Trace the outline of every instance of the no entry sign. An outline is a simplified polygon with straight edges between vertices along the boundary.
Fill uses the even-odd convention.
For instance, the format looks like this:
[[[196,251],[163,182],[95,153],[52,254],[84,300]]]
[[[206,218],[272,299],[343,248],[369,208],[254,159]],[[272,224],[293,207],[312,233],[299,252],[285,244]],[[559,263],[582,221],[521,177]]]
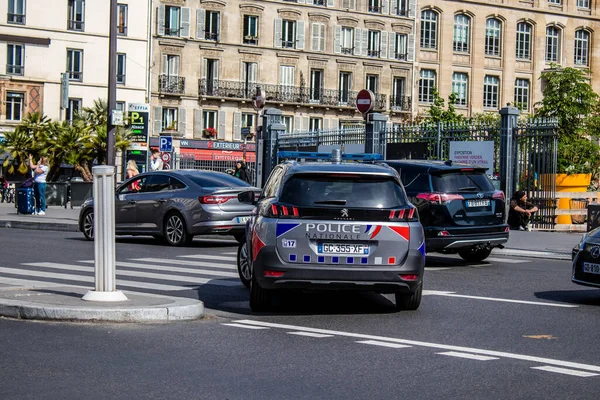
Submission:
[[[357,95],[356,106],[357,110],[363,114],[366,114],[372,110],[374,106],[375,97],[372,91],[364,89],[359,91]]]

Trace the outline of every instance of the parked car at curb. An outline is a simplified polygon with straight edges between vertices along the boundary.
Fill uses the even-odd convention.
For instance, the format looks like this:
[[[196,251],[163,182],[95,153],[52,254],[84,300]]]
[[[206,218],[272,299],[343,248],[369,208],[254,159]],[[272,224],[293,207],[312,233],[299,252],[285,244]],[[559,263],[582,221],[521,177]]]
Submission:
[[[290,161],[277,165],[271,173],[257,201],[252,190],[238,194],[240,202],[255,205],[256,211],[247,224],[247,238],[238,251],[238,269],[241,279],[250,289],[250,306],[253,311],[262,311],[271,307],[274,295],[279,291],[294,289],[333,290],[359,290],[395,294],[397,308],[403,310],[416,310],[421,303],[425,257],[423,231],[417,210],[407,199],[396,171],[385,164],[375,163],[343,163],[335,159],[330,162],[312,162],[302,163]]]
[[[421,222],[424,228],[427,252],[438,252],[448,254],[458,254],[467,261],[479,262],[487,258],[494,247],[500,247],[509,240],[509,227],[505,222],[505,196],[502,191],[496,190],[486,174],[486,169],[476,166],[448,161],[414,160],[385,160],[387,164],[396,169],[400,175],[406,192],[410,200],[418,209]]]
[[[243,241],[246,223],[254,206],[238,202],[237,194],[248,191],[259,194],[260,190],[237,178],[221,172],[196,170],[164,170],[143,173],[127,180],[117,186],[115,194],[115,231],[117,235],[148,235],[163,239],[170,245],[179,246],[189,244],[195,235],[211,234],[232,235],[239,241]],[[94,240],[94,212],[93,205],[94,199],[90,198],[82,205],[79,217],[79,228],[87,240]]]
[[[580,243],[573,248],[572,255],[572,282],[580,285],[596,287],[600,288],[600,228],[596,228],[582,236]]]

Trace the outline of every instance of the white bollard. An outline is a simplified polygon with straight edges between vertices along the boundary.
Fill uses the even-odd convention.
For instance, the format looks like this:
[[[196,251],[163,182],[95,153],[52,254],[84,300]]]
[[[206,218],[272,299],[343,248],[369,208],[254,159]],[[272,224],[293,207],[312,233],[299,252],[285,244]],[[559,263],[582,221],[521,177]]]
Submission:
[[[94,210],[94,236],[95,258],[95,290],[90,290],[83,296],[82,300],[104,302],[115,302],[129,300],[122,292],[116,290],[115,245],[115,184],[114,179],[115,167],[102,165],[93,167],[92,171],[94,179],[93,188]]]

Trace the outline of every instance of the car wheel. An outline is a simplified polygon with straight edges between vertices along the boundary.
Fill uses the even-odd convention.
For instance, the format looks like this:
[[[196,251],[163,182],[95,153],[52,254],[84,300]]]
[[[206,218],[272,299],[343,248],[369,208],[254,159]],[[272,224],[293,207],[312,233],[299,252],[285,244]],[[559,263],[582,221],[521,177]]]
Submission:
[[[243,284],[248,288],[250,288],[251,280],[251,272],[248,254],[246,242],[243,243],[238,246],[237,259],[237,268],[240,279]]]
[[[463,250],[458,253],[465,261],[474,262],[479,262],[484,260],[490,256],[492,249],[491,247],[482,247],[478,248],[474,247],[469,249]]]
[[[94,214],[93,210],[89,210],[83,215],[82,220],[82,232],[84,236],[87,240],[93,241],[94,239]]]
[[[245,242],[246,238],[245,233],[236,233],[238,234],[234,234],[234,237],[237,242],[241,244],[243,244]]]
[[[409,294],[400,292],[395,293],[396,308],[399,310],[411,310],[413,311],[418,309],[421,303],[423,286],[421,285],[417,290]]]
[[[259,283],[258,283],[254,274],[252,274],[250,286],[250,300],[249,302],[251,310],[255,312],[267,311],[270,307],[272,302],[272,292],[261,287]]]
[[[185,222],[182,216],[177,212],[173,212],[168,214],[165,220],[164,227],[164,236],[168,244],[175,246],[184,246],[190,244],[193,238],[192,236],[187,233],[186,228]]]

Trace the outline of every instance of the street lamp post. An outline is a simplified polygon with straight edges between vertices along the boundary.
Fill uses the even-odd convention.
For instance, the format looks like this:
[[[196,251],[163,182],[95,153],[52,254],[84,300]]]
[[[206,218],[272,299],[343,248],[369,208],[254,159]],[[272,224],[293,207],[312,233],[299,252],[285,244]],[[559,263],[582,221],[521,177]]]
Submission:
[[[110,14],[109,37],[109,57],[108,80],[108,88],[107,143],[107,165],[114,166],[116,157],[115,150],[115,136],[116,128],[113,122],[112,114],[113,110],[116,110],[116,70],[117,48],[117,0],[110,0]]]

